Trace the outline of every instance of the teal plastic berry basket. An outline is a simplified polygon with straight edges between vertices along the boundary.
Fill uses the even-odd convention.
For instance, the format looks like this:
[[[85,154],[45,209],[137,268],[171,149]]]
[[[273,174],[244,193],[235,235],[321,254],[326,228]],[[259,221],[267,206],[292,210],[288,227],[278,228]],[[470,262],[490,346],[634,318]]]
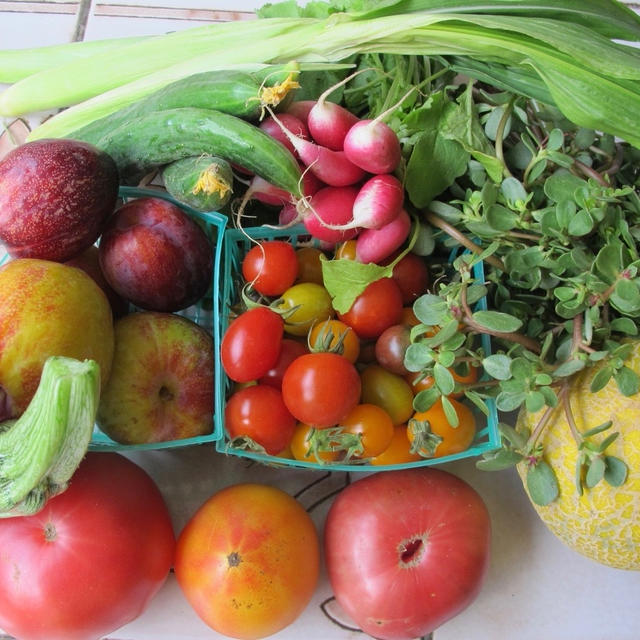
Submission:
[[[162,190],[149,188],[120,187],[119,195],[123,202],[142,197],[159,197],[176,205],[201,224],[212,243],[214,250],[214,255],[211,285],[207,294],[195,304],[176,313],[191,320],[205,329],[213,336],[214,346],[214,414],[211,434],[176,440],[139,444],[123,444],[116,442],[110,438],[96,426],[88,450],[99,451],[125,451],[165,449],[201,444],[211,444],[222,437],[223,424],[221,419],[224,409],[223,397],[216,391],[222,372],[220,358],[221,320],[222,298],[220,289],[224,231],[227,224],[227,217],[217,212],[200,212],[184,204],[177,201]]]
[[[233,446],[230,438],[224,427],[224,413],[218,410],[217,417],[221,424],[221,436],[216,442],[216,448],[218,452],[250,459],[271,466],[300,468],[325,471],[345,471],[364,472],[381,471],[437,465],[460,459],[477,457],[498,447],[500,443],[497,409],[493,400],[487,399],[488,417],[473,407],[479,425],[486,420],[486,425],[478,431],[471,447],[461,453],[435,458],[426,458],[414,462],[392,465],[372,465],[364,463],[320,463],[313,461],[302,461],[271,455]],[[299,225],[285,230],[265,227],[253,227],[240,230],[230,228],[225,231],[223,243],[222,292],[222,306],[220,332],[223,336],[229,324],[229,319],[233,305],[239,301],[238,293],[242,285],[241,264],[243,257],[256,241],[271,240],[276,239],[289,241],[296,247],[309,244],[310,240],[304,226]],[[222,369],[216,385],[217,403],[224,404],[232,389],[232,383]],[[479,281],[484,281],[484,269],[481,262],[474,266],[473,276]],[[483,335],[481,338],[482,348],[488,356],[491,352],[491,343],[488,335]],[[476,310],[487,309],[487,303],[485,297],[476,304]],[[454,251],[448,257],[449,262],[453,261],[458,252]]]

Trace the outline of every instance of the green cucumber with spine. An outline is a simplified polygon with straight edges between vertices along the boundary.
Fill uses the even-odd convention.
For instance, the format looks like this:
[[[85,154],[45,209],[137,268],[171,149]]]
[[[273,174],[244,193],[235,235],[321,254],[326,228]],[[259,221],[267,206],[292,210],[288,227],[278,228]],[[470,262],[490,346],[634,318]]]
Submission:
[[[238,117],[213,110],[189,107],[151,112],[130,121],[113,130],[95,145],[110,155],[116,163],[122,183],[133,184],[156,168],[182,158],[207,154],[214,155],[245,168],[273,184],[300,198],[301,171],[296,159],[283,145],[256,126]]]
[[[196,157],[188,157],[177,160],[165,166],[162,172],[163,183],[168,193],[178,201],[188,205],[200,212],[220,211],[229,201],[233,194],[233,173],[230,164],[224,159],[208,155],[203,155]]]
[[[146,97],[93,122],[69,133],[64,137],[76,139],[95,144],[112,130],[129,121],[153,111],[161,111],[174,108],[189,107],[212,109],[249,120],[256,120],[260,115],[261,111],[260,92],[263,84],[260,79],[248,73],[236,71],[214,71],[195,74],[172,83]]]

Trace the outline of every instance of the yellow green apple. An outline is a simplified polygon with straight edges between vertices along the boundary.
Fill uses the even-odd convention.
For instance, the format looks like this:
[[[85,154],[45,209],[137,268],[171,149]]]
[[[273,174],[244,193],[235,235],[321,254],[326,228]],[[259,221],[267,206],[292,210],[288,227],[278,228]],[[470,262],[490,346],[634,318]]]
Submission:
[[[113,440],[125,444],[137,444],[175,440],[209,434],[213,429],[214,393],[214,345],[212,335],[202,327],[185,317],[166,312],[140,311],[118,318],[115,323],[115,349],[110,379],[101,397],[96,424]]]
[[[111,308],[105,294],[90,276],[80,269],[52,261],[26,258],[19,258],[8,262],[0,268],[0,420],[19,416],[24,412],[37,388],[45,360],[52,355],[94,360],[99,364],[103,386],[108,380],[114,348],[114,332]]]

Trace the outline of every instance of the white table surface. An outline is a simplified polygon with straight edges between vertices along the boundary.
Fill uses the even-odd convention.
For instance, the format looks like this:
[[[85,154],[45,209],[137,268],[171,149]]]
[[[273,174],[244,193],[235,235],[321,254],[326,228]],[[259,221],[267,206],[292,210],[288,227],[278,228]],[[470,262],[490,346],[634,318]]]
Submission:
[[[466,460],[443,466],[472,484],[485,500],[492,518],[492,557],[485,585],[476,601],[462,613],[433,633],[436,640],[623,640],[640,640],[640,573],[604,567],[568,549],[546,529],[532,508],[514,471],[488,473],[476,471],[473,461]],[[218,455],[211,446],[199,446],[168,451],[142,452],[129,455],[154,477],[168,504],[177,534],[197,508],[218,489],[241,480],[273,484],[295,494],[317,477],[315,471],[279,470],[248,464],[246,460]],[[249,11],[260,4],[246,0],[207,0],[131,0],[126,4],[99,3],[92,8],[85,39],[159,33],[184,28],[232,12]],[[0,48],[20,48],[68,41],[75,25],[74,3],[9,1],[0,0]],[[109,635],[111,640],[202,640],[222,638],[199,620],[181,593],[172,574],[142,617]],[[324,614],[319,605],[332,595],[324,574],[315,595],[302,616],[291,626],[272,637],[276,640],[344,640],[367,637],[362,633],[343,629]],[[301,494],[300,501],[306,507],[345,484],[345,473],[335,473],[317,486]],[[311,512],[320,534],[330,499]],[[348,620],[334,607],[334,616],[348,624]],[[184,9],[198,10],[187,14]]]

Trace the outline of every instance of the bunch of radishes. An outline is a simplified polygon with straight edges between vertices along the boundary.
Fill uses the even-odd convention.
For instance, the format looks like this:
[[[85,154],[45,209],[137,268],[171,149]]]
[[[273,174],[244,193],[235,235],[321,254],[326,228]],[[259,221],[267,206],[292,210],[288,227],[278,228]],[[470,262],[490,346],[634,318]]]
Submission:
[[[283,226],[301,221],[313,237],[329,245],[356,238],[356,257],[362,263],[379,262],[390,256],[406,239],[411,229],[411,220],[404,206],[404,187],[395,174],[401,162],[401,148],[397,135],[381,118],[361,119],[343,107],[325,99],[332,88],[316,100],[294,101],[284,113],[268,115],[259,125],[263,130],[282,142],[297,158],[303,172],[302,199],[296,200],[288,193],[274,187],[257,176],[252,179],[249,189],[252,198],[273,205],[282,205],[278,221]]]

